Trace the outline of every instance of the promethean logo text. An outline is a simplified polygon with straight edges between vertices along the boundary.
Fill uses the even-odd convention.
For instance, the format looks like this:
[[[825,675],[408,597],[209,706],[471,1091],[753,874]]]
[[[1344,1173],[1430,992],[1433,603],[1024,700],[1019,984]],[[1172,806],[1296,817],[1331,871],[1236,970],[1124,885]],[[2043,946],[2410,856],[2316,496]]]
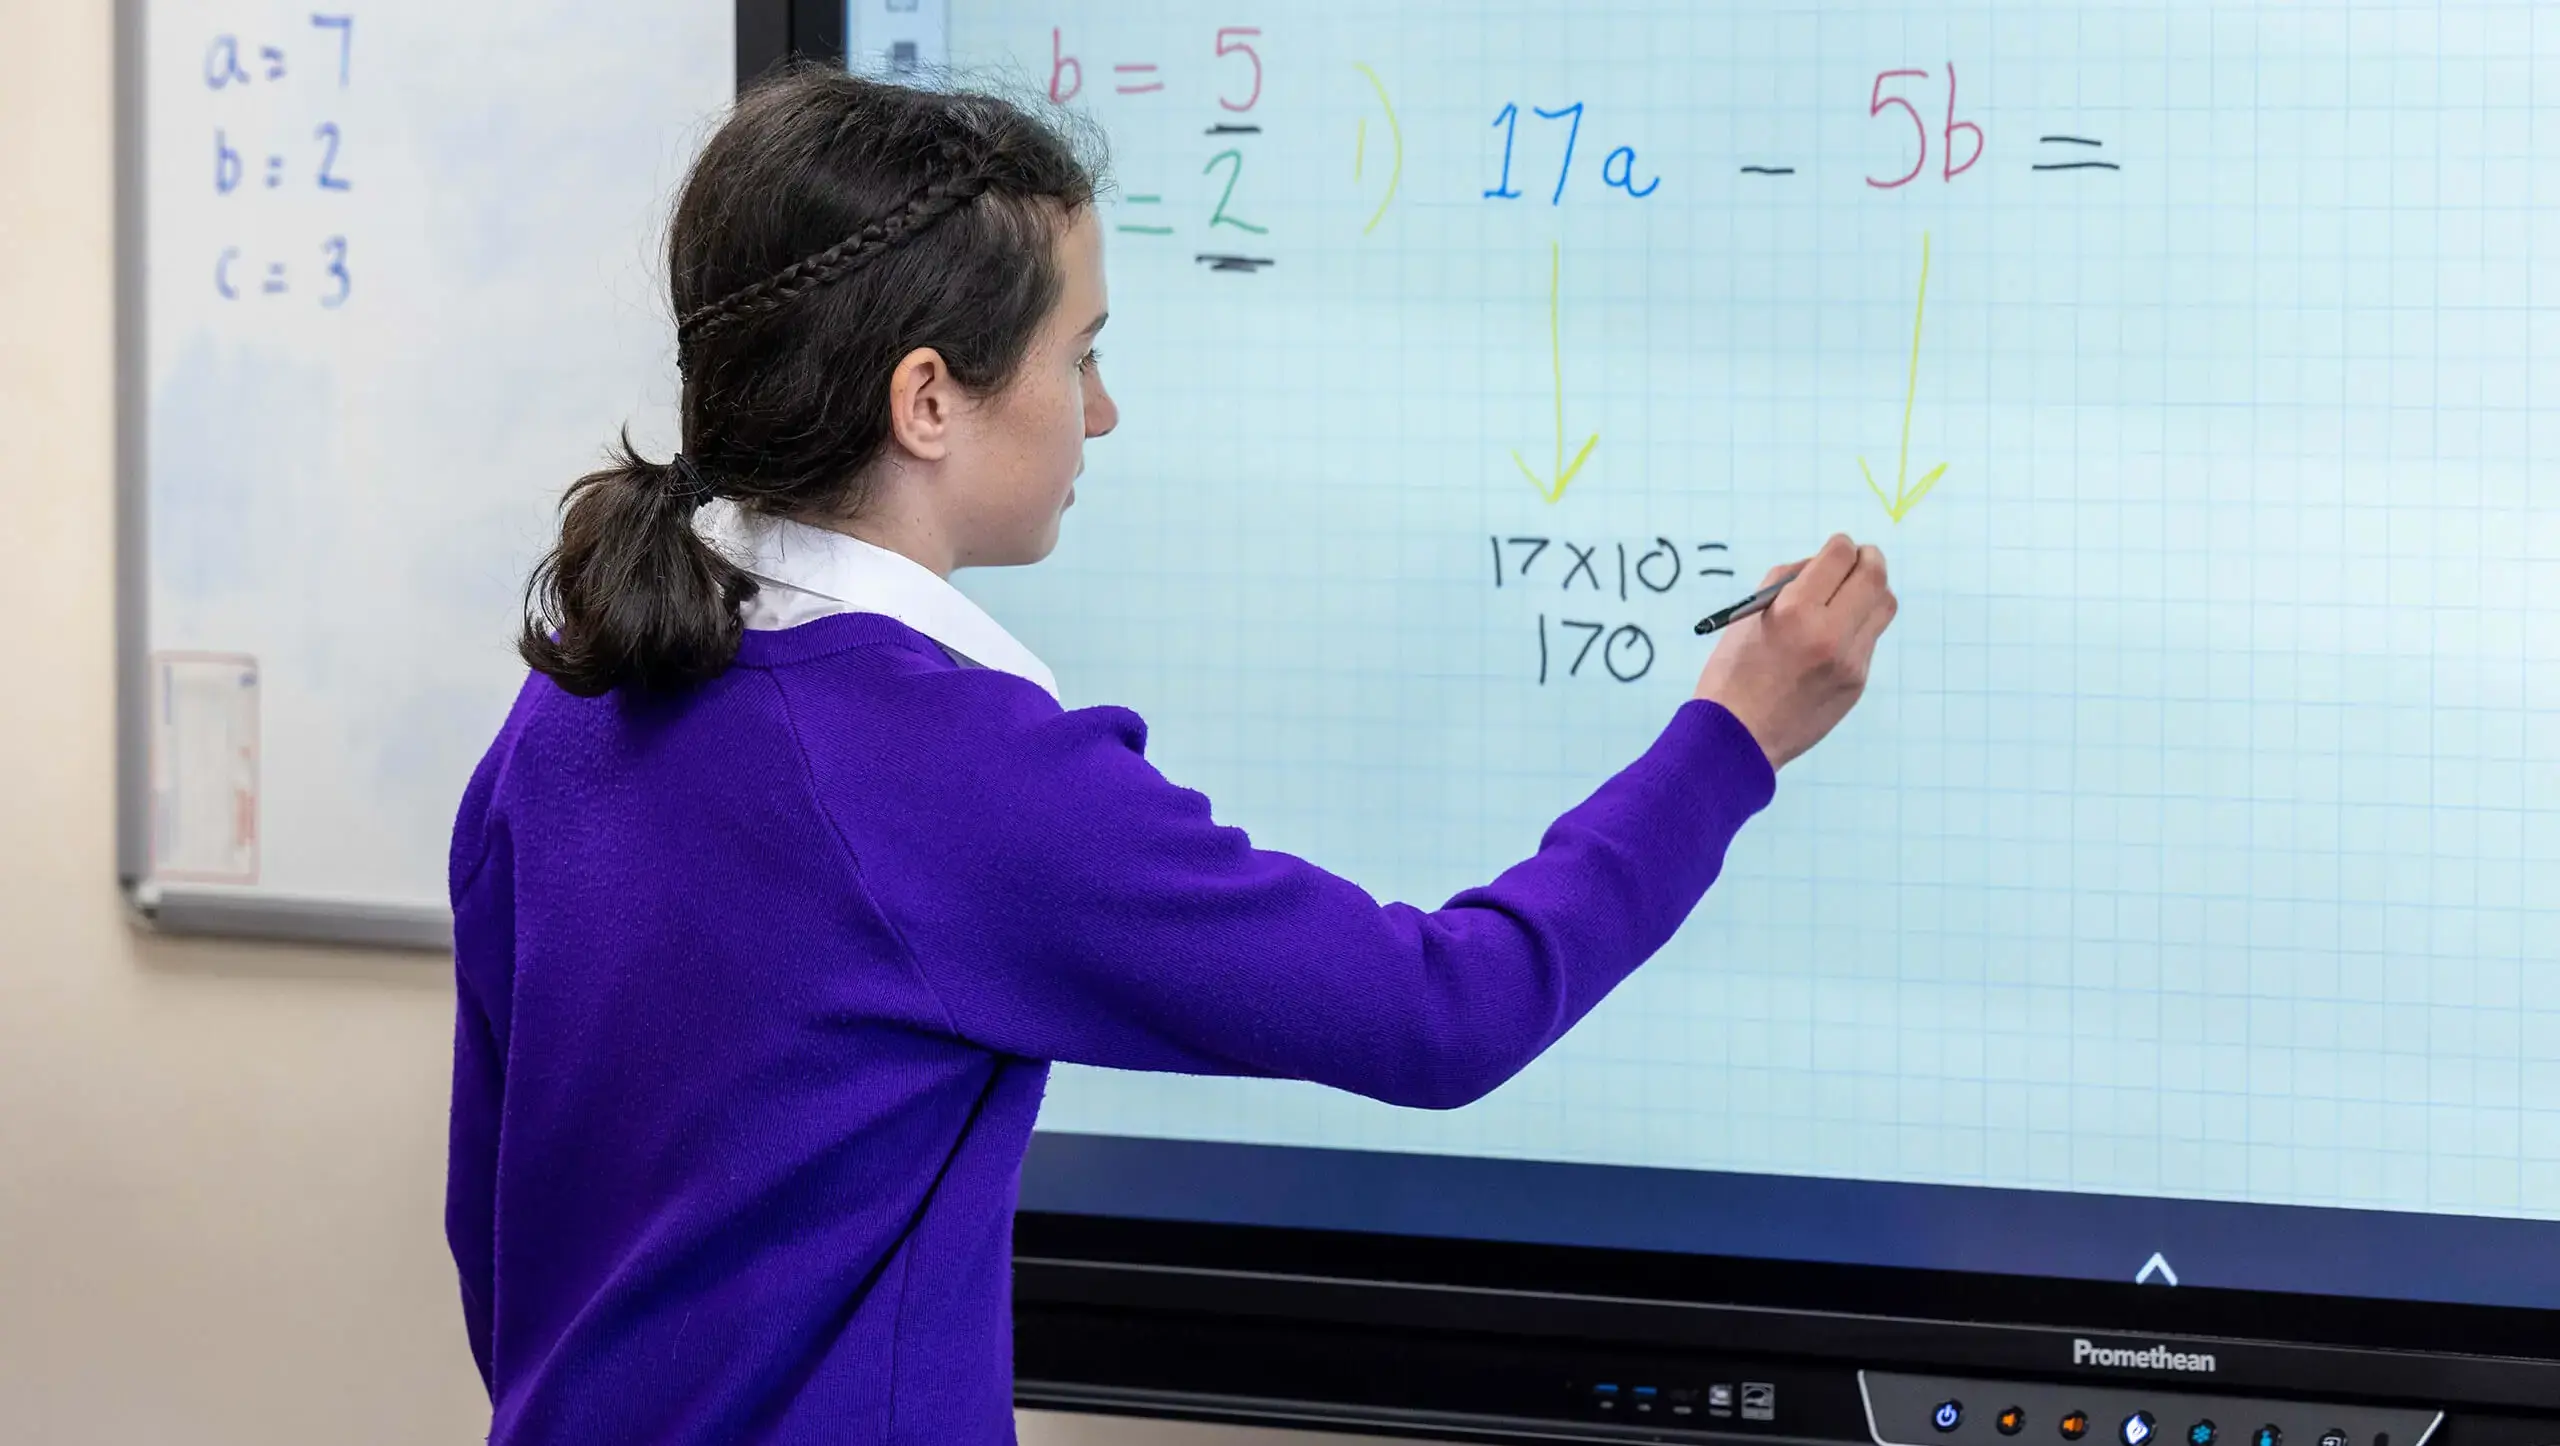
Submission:
[[[2141,1349],[2101,1347],[2084,1338],[2075,1338],[2073,1345],[2073,1364],[2110,1368],[2213,1374],[2217,1368],[2215,1357],[2208,1353],[2193,1354],[2176,1351],[2165,1345],[2157,1344]]]

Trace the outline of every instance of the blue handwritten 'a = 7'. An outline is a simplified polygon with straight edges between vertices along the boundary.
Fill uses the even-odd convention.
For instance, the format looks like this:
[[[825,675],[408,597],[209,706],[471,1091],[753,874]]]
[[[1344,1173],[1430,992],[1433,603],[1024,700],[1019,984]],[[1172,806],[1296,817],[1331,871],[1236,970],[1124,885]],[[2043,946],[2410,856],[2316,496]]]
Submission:
[[[209,44],[202,74],[208,88],[219,91],[234,85],[252,84],[252,75],[241,64],[242,45],[236,35],[220,34]],[[352,15],[313,13],[309,18],[313,28],[337,31],[339,88],[346,88],[351,78]],[[287,78],[287,55],[281,46],[265,45],[258,47],[258,57],[264,67],[263,78],[270,83]]]

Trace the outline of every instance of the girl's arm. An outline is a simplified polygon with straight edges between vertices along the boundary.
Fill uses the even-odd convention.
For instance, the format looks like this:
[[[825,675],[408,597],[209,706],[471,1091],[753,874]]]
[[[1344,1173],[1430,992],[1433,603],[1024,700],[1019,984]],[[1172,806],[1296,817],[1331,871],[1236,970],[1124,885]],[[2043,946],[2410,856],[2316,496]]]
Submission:
[[[1516,1074],[1670,938],[1716,876],[1734,833],[1772,798],[1774,771],[1753,734],[1717,703],[1691,701],[1641,757],[1554,823],[1533,856],[1434,911],[1377,902],[1355,885],[1213,821],[1208,799],[1170,783],[1143,758],[1144,724],[1125,709],[1015,710],[1005,727],[971,728],[961,720],[1016,685],[981,675],[951,684],[979,700],[946,716],[971,738],[947,755],[958,763],[915,785],[895,834],[915,845],[874,850],[859,862],[863,885],[901,932],[957,1033],[988,1048],[1025,1056],[1133,1069],[1299,1077],[1399,1104],[1447,1109],[1476,1100]]]

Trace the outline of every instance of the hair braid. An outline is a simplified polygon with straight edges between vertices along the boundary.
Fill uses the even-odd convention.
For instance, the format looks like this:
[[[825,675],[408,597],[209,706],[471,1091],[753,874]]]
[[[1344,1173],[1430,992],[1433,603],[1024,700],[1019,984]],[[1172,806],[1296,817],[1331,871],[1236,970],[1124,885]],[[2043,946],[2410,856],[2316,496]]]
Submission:
[[[678,321],[679,342],[729,323],[771,313],[803,293],[830,283],[917,236],[987,191],[996,178],[984,169],[972,169],[936,180],[919,189],[898,212],[870,222],[837,244],[791,264],[775,274],[689,312]],[[948,143],[939,148],[946,161],[957,158],[958,146]]]

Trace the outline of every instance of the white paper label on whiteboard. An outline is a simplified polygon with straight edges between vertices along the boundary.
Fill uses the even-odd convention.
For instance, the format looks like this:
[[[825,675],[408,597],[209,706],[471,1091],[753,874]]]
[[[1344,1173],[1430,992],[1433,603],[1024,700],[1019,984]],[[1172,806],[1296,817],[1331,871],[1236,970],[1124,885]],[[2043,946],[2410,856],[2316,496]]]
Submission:
[[[163,880],[248,884],[257,880],[259,745],[258,674],[256,660],[243,654],[159,653],[153,659],[152,826],[152,875]]]

